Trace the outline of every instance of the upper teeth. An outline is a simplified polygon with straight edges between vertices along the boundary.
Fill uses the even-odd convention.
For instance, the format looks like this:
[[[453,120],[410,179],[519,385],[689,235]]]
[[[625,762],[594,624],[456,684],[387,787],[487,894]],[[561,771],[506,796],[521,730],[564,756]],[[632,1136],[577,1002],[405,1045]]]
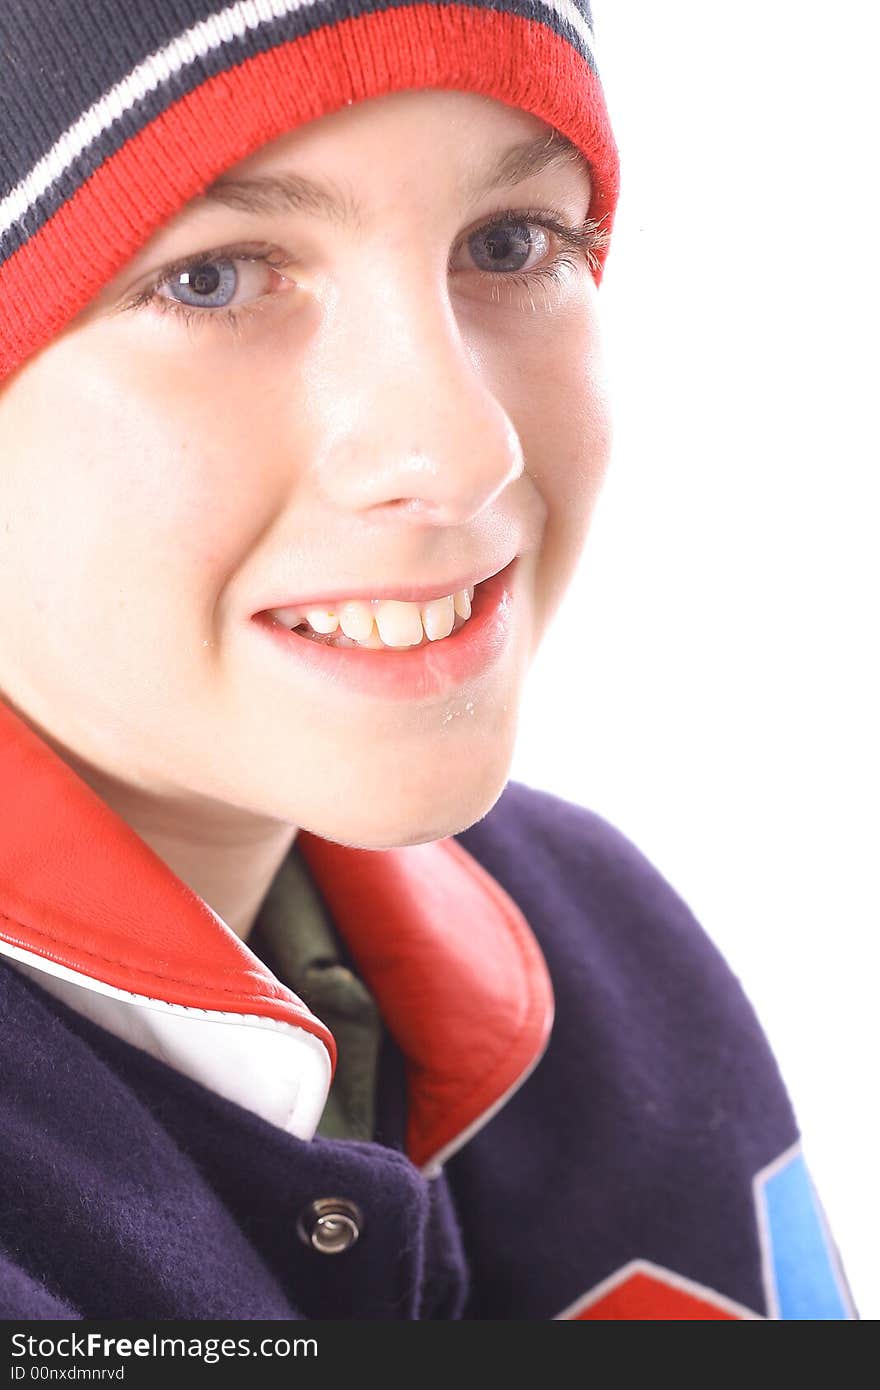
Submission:
[[[317,633],[331,634],[339,630],[352,640],[365,641],[371,637],[374,619],[380,640],[387,646],[406,646],[421,643],[425,634],[430,641],[445,637],[452,632],[457,614],[464,620],[470,616],[474,585],[454,593],[419,604],[395,599],[356,599],[340,600],[331,607],[287,607],[271,610],[272,614],[286,626],[294,628],[306,620]]]

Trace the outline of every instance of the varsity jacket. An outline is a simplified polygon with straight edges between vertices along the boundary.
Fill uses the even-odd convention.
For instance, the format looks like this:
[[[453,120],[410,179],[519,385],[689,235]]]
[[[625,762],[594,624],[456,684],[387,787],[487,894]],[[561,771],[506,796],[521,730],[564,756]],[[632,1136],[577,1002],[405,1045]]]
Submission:
[[[801,1150],[794,1112],[759,1024],[737,981],[680,897],[621,833],[592,811],[511,780],[488,815],[461,834],[431,843],[377,852],[342,847],[301,830],[293,842],[341,939],[379,1007],[385,1030],[373,1140],[322,1139],[316,1132],[336,1062],[331,1032],[269,968],[9,706],[0,704],[0,1317],[8,1319],[837,1319],[857,1316]]]

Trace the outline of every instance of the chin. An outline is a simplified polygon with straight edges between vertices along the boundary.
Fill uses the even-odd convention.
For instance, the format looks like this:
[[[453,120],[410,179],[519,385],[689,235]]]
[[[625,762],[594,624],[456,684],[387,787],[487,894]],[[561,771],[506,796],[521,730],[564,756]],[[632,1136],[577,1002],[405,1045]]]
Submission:
[[[362,814],[345,813],[316,817],[306,828],[321,837],[351,848],[382,850],[420,844],[448,837],[464,831],[487,814],[501,796],[509,776],[510,757],[493,762],[491,768],[471,769],[463,776],[460,767],[453,767],[447,778],[427,783],[402,784],[383,797],[381,807],[375,803]]]

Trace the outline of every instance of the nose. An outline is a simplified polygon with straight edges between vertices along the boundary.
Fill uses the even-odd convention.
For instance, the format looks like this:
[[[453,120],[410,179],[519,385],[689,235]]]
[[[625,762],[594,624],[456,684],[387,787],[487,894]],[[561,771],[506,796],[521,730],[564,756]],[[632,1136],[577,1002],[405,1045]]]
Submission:
[[[524,471],[521,442],[511,419],[491,387],[492,360],[463,337],[447,296],[426,290],[427,276],[400,275],[399,261],[394,286],[378,295],[357,295],[357,308],[349,301],[331,331],[332,351],[323,359],[321,401],[315,421],[321,446],[315,474],[325,502],[332,507],[365,513],[374,521],[386,513],[399,525],[403,519],[440,526],[461,526],[480,514]]]

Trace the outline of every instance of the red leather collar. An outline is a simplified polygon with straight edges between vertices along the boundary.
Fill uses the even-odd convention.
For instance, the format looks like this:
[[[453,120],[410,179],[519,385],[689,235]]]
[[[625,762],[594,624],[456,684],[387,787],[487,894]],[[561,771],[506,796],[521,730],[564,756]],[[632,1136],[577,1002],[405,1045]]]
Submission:
[[[179,879],[143,840],[4,701],[0,700],[0,784],[5,789],[0,812],[0,935],[4,941],[123,990],[198,1009],[258,1014],[297,1025],[322,1039],[335,1065],[335,1043],[329,1031],[271,972],[198,895]]]
[[[380,852],[347,848],[300,830],[298,837],[301,852],[365,981],[378,1002],[383,1019],[408,1061],[408,1154],[419,1167],[446,1155],[527,1076],[544,1051],[553,1021],[553,993],[546,965],[534,936],[519,907],[473,856],[452,838]]]
[[[389,1028],[407,1060],[409,1091],[408,1154],[417,1166],[437,1163],[491,1115],[538,1061],[548,1041],[553,1013],[552,987],[538,944],[516,903],[459,843],[450,839],[385,851],[353,850],[300,830],[296,843]],[[4,701],[0,702],[0,941],[117,989],[190,1008],[254,1015],[295,1025],[320,1039],[335,1064],[335,1043],[328,1029],[94,791]]]

